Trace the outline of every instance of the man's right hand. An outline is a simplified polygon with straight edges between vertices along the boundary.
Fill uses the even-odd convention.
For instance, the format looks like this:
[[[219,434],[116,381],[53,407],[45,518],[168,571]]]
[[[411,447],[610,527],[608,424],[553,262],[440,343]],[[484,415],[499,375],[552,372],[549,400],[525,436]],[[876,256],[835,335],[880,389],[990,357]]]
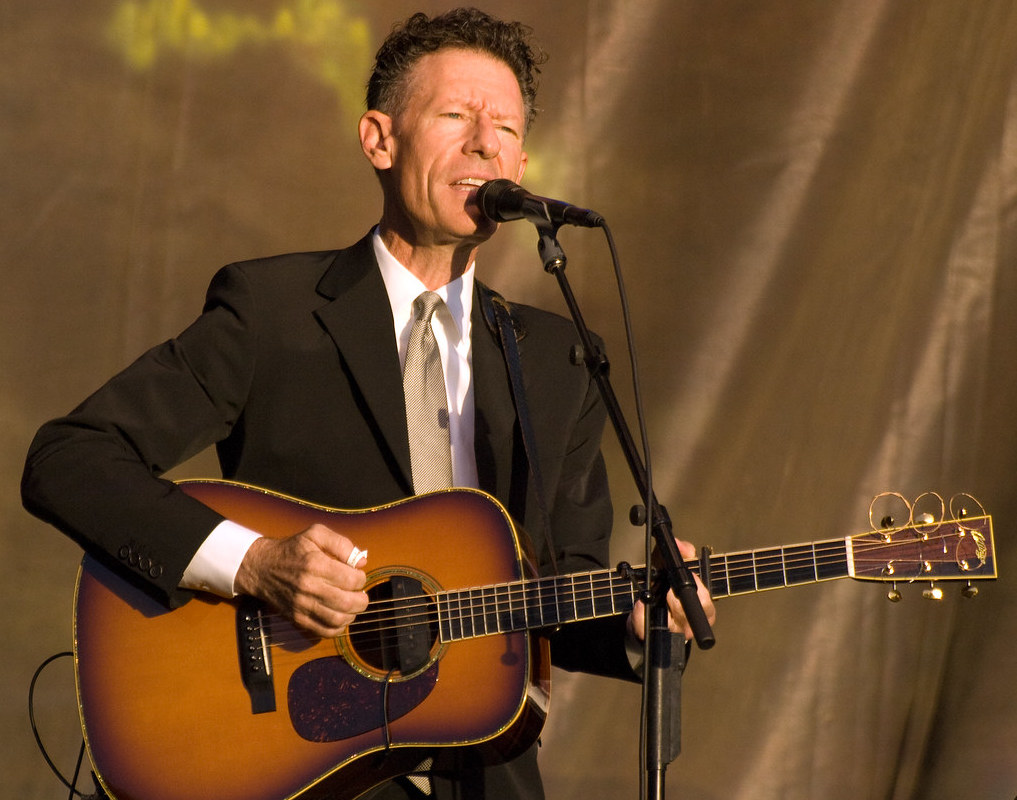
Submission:
[[[248,550],[235,577],[234,588],[237,593],[250,595],[265,601],[300,627],[320,637],[327,638],[338,636],[367,605],[368,598],[365,592],[366,574],[361,568],[367,563],[362,556],[353,567],[346,563],[355,548],[353,542],[323,525],[316,524],[305,530],[285,539],[262,538],[255,541]]]

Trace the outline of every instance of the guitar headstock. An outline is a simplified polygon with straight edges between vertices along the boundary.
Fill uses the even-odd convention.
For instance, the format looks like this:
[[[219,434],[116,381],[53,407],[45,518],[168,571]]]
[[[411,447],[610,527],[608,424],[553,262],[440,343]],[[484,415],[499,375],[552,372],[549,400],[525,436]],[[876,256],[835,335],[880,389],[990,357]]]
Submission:
[[[997,578],[991,517],[978,500],[967,494],[954,495],[947,503],[938,493],[928,492],[911,501],[897,493],[885,492],[874,498],[869,509],[870,531],[847,539],[849,575],[856,579],[892,583],[888,598],[896,602],[901,597],[896,584],[928,583],[923,595],[931,599],[941,599],[942,591],[936,584],[941,581],[966,581],[964,595],[970,597],[978,593],[972,581]]]

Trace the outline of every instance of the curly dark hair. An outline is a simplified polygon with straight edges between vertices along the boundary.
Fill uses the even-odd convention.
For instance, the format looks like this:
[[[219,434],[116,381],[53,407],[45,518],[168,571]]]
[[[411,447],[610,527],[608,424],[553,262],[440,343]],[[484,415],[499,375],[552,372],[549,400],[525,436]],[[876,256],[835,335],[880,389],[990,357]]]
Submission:
[[[528,42],[532,30],[519,22],[505,22],[475,8],[458,8],[432,18],[418,12],[401,24],[397,24],[378,50],[374,69],[367,86],[367,108],[390,114],[397,113],[404,104],[410,70],[422,56],[448,48],[458,48],[486,53],[504,62],[514,73],[522,93],[527,129],[537,114],[536,95],[539,67],[546,59],[545,54]]]

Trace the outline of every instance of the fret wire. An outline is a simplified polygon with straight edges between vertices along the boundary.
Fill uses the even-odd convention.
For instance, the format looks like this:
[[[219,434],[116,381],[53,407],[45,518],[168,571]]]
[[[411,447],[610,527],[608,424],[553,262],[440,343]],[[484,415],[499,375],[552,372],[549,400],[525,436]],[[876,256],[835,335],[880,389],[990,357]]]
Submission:
[[[452,638],[451,624],[449,620],[448,605],[448,599],[443,593],[436,598],[436,610],[438,621],[439,636],[449,642]],[[446,608],[446,612],[443,619],[442,612],[442,605],[444,604]],[[371,610],[369,606],[368,610]]]
[[[465,616],[469,633],[465,638],[471,638],[477,635],[476,632],[475,589],[471,589],[466,591],[467,603],[467,612]]]
[[[458,591],[455,595],[456,600],[455,609],[455,614],[453,618],[459,623],[459,636],[456,636],[456,628],[453,629],[453,638],[464,638],[463,631],[463,593]]]
[[[498,632],[504,632],[503,623],[503,618],[510,622],[511,620],[511,598],[505,584],[495,588],[496,615],[498,622]],[[502,611],[503,606],[502,597],[504,597],[504,611]],[[510,625],[506,625],[505,628],[510,628]]]

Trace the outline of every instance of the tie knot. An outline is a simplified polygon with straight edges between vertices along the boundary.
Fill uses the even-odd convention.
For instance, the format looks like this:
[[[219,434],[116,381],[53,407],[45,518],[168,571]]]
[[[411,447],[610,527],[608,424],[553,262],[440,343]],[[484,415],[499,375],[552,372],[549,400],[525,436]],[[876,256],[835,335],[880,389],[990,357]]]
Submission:
[[[424,322],[429,322],[434,312],[443,302],[439,295],[430,291],[425,291],[416,298],[413,303],[415,318]]]

